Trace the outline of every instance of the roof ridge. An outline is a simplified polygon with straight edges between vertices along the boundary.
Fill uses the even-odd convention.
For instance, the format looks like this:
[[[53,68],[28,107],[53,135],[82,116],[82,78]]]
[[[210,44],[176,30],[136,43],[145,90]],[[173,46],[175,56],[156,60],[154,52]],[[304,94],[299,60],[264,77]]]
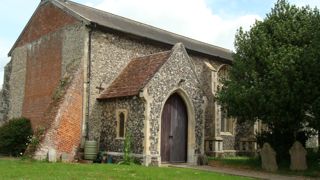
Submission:
[[[52,3],[54,5],[80,21],[85,25],[91,28],[106,28],[112,30],[116,32],[120,32],[136,36],[145,39],[153,41],[162,43],[166,45],[173,45],[179,42],[183,43],[188,51],[210,56],[217,58],[216,60],[222,61],[228,63],[232,63],[232,51],[228,49],[194,39],[166,30],[147,24],[134,20],[102,10],[72,1],[56,0],[43,0],[38,7],[34,13],[36,13],[40,7],[42,5],[48,2]],[[11,49],[8,55],[11,56],[12,51],[16,46],[16,42]],[[22,32],[17,40],[19,40],[23,32]]]
[[[172,50],[167,50],[169,51],[163,51],[151,54],[145,55],[140,56],[132,58],[131,61],[143,58],[145,58],[158,55],[162,54],[171,53],[172,53]]]
[[[78,16],[87,21],[92,21],[92,20],[85,17],[79,13],[65,6],[64,3],[68,3],[67,4],[70,2],[74,3],[78,5],[81,5],[85,7],[89,7],[90,6],[86,6],[72,1],[66,0],[68,1],[60,0],[47,0],[50,1],[54,4],[57,5],[54,3],[58,3],[61,7],[62,6],[68,10],[64,10],[67,11],[72,11],[72,13],[76,14]]]
[[[232,52],[231,51],[230,49],[225,48],[211,44],[192,38],[167,30],[157,27],[156,27],[152,25],[141,22],[119,15],[112,13],[99,9],[89,6],[72,1],[69,0],[64,3],[73,3],[80,6],[94,10],[96,10],[108,15],[111,15],[115,17],[120,18],[128,22],[129,21],[133,23],[139,24],[153,29],[155,30],[159,30],[168,33],[178,36],[179,36],[182,38],[190,40],[194,42],[202,43],[212,47],[217,48],[228,53]]]

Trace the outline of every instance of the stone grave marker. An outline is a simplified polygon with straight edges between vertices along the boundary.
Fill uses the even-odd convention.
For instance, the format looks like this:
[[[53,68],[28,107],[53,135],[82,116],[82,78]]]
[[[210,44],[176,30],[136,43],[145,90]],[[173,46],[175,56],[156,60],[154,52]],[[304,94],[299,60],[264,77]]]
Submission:
[[[290,168],[292,170],[305,170],[307,169],[307,165],[306,158],[307,152],[300,142],[296,141],[292,146],[289,151],[291,157],[291,161]]]
[[[269,171],[277,171],[278,168],[276,160],[276,153],[270,145],[269,143],[264,143],[263,147],[262,148],[260,153],[262,162],[262,169]]]
[[[49,149],[48,154],[48,161],[51,162],[56,162],[57,161],[56,150],[54,149]]]
[[[61,161],[64,162],[68,162],[69,161],[69,157],[67,153],[63,152],[61,155]]]

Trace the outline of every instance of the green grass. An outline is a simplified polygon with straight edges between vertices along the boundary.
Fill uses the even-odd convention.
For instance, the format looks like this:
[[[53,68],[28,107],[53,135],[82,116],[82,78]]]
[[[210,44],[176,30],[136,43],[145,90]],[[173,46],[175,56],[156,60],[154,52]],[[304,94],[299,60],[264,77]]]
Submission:
[[[179,168],[169,168],[147,167],[134,165],[134,166],[121,165],[99,164],[75,164],[55,163],[51,163],[27,160],[11,159],[0,158],[0,179],[72,179],[142,179],[161,179],[165,180],[170,179],[188,179],[192,180],[197,179],[218,179],[225,180],[248,179],[250,178],[233,176],[204,171]]]
[[[210,157],[209,160],[210,160],[210,164],[214,166],[218,166],[241,169],[248,169],[252,170],[263,171],[261,167],[261,162],[259,158],[241,157],[238,156],[236,157],[214,158]],[[289,175],[306,176],[315,177],[320,177],[320,156],[315,153],[311,151],[309,151],[307,156],[308,168],[306,171],[291,171],[289,167],[290,167],[290,162],[283,162],[279,164],[278,165],[279,169],[276,173],[278,174]]]
[[[229,167],[243,168],[245,169],[260,170],[261,168],[261,163],[259,158],[255,158],[239,156],[237,156],[235,157],[215,158],[210,157],[209,160],[211,161],[215,161],[217,165]]]

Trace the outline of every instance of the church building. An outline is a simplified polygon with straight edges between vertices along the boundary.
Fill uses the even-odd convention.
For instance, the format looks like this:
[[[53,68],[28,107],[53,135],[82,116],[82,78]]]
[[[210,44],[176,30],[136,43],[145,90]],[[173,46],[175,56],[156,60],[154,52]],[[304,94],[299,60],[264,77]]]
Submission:
[[[200,155],[224,156],[250,152],[255,149],[254,132],[255,126],[238,125],[235,119],[228,118],[226,113],[216,100],[215,95],[222,86],[222,79],[227,77],[227,72],[232,63],[232,51],[205,43],[122,17],[67,0],[42,0],[10,51],[11,61],[5,66],[5,77],[0,100],[0,121],[4,122],[16,117],[25,117],[31,120],[33,129],[45,129],[45,134],[34,156],[39,159],[45,158],[50,150],[55,150],[57,157],[64,156],[70,161],[74,161],[86,140],[98,141],[99,150],[115,157],[123,155],[124,140],[127,135],[131,135],[133,155],[141,160],[144,165],[157,165],[180,162],[196,164]]]

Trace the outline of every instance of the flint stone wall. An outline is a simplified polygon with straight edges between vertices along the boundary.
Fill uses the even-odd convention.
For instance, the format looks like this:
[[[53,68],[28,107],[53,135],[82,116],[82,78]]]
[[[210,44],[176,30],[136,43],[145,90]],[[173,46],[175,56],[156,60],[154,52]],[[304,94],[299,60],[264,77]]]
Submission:
[[[194,148],[195,154],[199,154],[201,150],[203,134],[204,116],[204,111],[205,99],[204,95],[199,79],[200,78],[196,72],[196,68],[192,61],[189,57],[183,46],[181,44],[175,46],[171,55],[165,64],[163,65],[146,86],[150,101],[150,105],[151,109],[150,114],[150,146],[149,148],[151,155],[160,155],[160,152],[158,151],[158,147],[161,142],[159,141],[160,133],[160,129],[162,108],[170,94],[174,92],[177,89],[182,89],[187,95],[192,104],[194,113],[195,123],[195,146]],[[186,80],[182,83],[178,83],[182,80],[181,79]]]
[[[102,120],[106,117],[103,117],[102,107],[103,103],[98,103],[96,99],[99,95],[101,91],[97,87],[107,88],[133,58],[137,57],[151,54],[162,51],[169,50],[169,47],[159,46],[154,45],[149,43],[125,37],[114,34],[97,31],[93,31],[91,37],[91,65],[89,99],[89,105],[88,136],[90,140],[99,140],[102,124]]]
[[[213,72],[207,64],[212,67],[217,69],[221,64],[220,62],[216,61],[213,60],[215,59],[209,59],[205,57],[201,57],[193,55],[190,55],[190,56],[194,63],[195,67],[195,71],[198,77],[199,77],[200,83],[201,88],[207,99],[207,106],[205,112],[205,138],[211,138],[215,137],[216,129],[217,131],[215,124],[215,114],[214,110],[215,106],[215,100],[213,95],[213,91],[212,74]]]
[[[8,84],[9,84],[9,101],[8,114],[7,118],[10,119],[16,117],[20,117],[22,113],[22,109],[24,98],[25,83],[26,77],[26,67],[27,53],[27,49],[31,47],[23,46],[23,47],[19,47],[14,50],[12,54],[11,63],[11,72]]]
[[[145,120],[144,113],[145,109],[144,107],[144,103],[141,98],[135,97],[113,99],[99,102],[100,106],[96,106],[100,108],[95,110],[100,113],[101,119],[100,147],[100,151],[115,152],[123,152],[124,144],[124,139],[117,138],[116,130],[117,126],[117,118],[116,109],[125,109],[127,112],[127,118],[125,126],[126,128],[125,132],[128,133],[129,131],[131,135],[132,145],[132,153],[138,154],[142,154],[143,152],[144,132],[143,134],[144,122],[144,118]]]
[[[99,95],[101,91],[100,88],[107,88],[133,58],[163,51],[170,50],[173,46],[167,46],[149,42],[142,39],[136,39],[122,35],[98,31],[93,31],[91,37],[91,63],[90,67],[91,73],[90,72],[89,105],[88,134],[90,140],[99,140],[101,132],[102,120],[103,119],[102,112],[96,112],[99,110],[102,103],[98,103],[96,99]],[[210,64],[213,67],[217,69],[222,63],[213,58],[211,58],[190,52],[189,54],[192,61],[193,73],[197,75],[197,80],[199,83],[197,87],[191,87],[189,83],[189,88],[201,89],[201,96],[206,96],[208,101],[208,107],[204,110],[205,114],[205,138],[215,137],[218,133],[220,128],[219,122],[215,122],[214,110],[214,105],[215,99],[212,92],[212,72],[205,63],[206,62]],[[153,127],[155,132],[159,128],[157,124],[149,124],[155,126]],[[159,143],[155,140],[152,140],[155,144]],[[233,139],[230,144],[235,142]],[[199,93],[196,91],[192,93]],[[159,88],[158,91],[162,91]],[[161,107],[160,109],[157,111],[161,111]]]
[[[12,62],[10,61],[4,68],[4,80],[2,88],[0,92],[1,99],[0,100],[0,126],[8,120],[8,114],[10,103],[10,84],[9,84],[11,72],[12,70]]]
[[[221,136],[223,139],[223,150],[235,150],[235,136],[231,135],[221,135]]]

